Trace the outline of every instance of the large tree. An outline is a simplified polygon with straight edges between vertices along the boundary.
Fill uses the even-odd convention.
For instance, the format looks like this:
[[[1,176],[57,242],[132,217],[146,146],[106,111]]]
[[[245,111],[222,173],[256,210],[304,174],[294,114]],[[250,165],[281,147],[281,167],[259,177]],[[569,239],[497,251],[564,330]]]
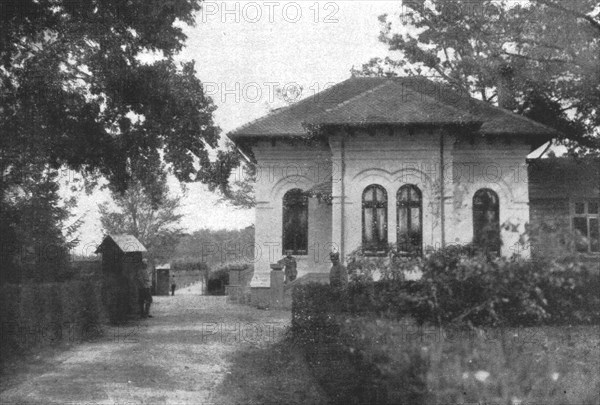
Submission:
[[[153,170],[147,171],[146,167],[158,167],[162,156],[171,166],[178,179],[184,181],[195,180],[199,173],[210,169],[209,149],[218,147],[219,129],[214,125],[212,114],[215,108],[210,98],[205,96],[192,62],[177,66],[173,57],[183,46],[186,38],[178,22],[192,24],[194,14],[201,6],[196,0],[23,0],[18,2],[2,0],[0,32],[0,104],[1,108],[0,123],[3,169],[10,172],[29,161],[30,157],[40,158],[56,168],[65,165],[88,173],[99,172],[122,190],[131,178],[133,167],[145,167],[137,176],[144,185],[151,184]],[[212,177],[202,172],[201,180],[210,181]],[[144,62],[150,54],[153,62]]]
[[[488,102],[502,105],[558,129],[567,135],[566,143],[596,149],[600,148],[600,7],[596,0],[532,0],[528,2],[518,2],[507,0],[485,0],[474,2],[470,0],[415,0],[403,2],[398,14],[380,16],[382,27],[380,40],[389,47],[391,57],[373,59],[354,72],[359,75],[425,74],[451,85],[459,90]]]
[[[162,175],[154,185],[154,189],[150,192],[143,189],[140,182],[133,181],[128,186],[126,191],[122,193],[113,188],[112,193],[114,206],[108,203],[99,205],[103,230],[107,233],[127,233],[135,236],[148,250],[151,261],[166,261],[171,259],[179,240],[183,234],[180,224],[182,216],[179,211],[181,207],[181,196],[172,197],[166,182],[166,176]]]
[[[66,266],[69,250],[78,240],[68,240],[75,229],[66,229],[69,217],[68,209],[75,203],[69,200],[67,205],[61,204],[56,172],[32,165],[37,171],[26,176],[18,188],[11,188],[3,198],[11,203],[2,202],[0,213],[0,284],[7,282],[19,282],[25,278],[40,281],[59,280],[69,276]],[[44,266],[36,266],[42,262]]]
[[[184,47],[185,38],[181,24],[194,24],[194,14],[202,7],[198,0],[0,0],[0,202],[3,237],[1,264],[14,263],[13,250],[4,249],[6,236],[16,243],[24,220],[17,196],[24,196],[39,175],[66,167],[83,173],[89,181],[104,175],[117,192],[124,192],[134,177],[155,201],[161,194],[153,192],[164,161],[180,181],[202,181],[214,188],[226,189],[229,169],[237,164],[236,154],[228,152],[219,153],[219,161],[210,161],[209,152],[218,146],[220,129],[213,122],[214,103],[204,93],[192,62],[177,64],[173,57]],[[54,228],[59,229],[63,213],[55,215]],[[49,194],[48,205],[59,207],[53,195]]]

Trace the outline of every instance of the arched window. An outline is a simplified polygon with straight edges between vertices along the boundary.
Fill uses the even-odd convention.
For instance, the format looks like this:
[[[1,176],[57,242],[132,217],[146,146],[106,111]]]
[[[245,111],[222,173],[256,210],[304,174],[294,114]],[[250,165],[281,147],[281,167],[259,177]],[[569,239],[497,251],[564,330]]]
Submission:
[[[420,255],[422,251],[422,194],[418,187],[411,185],[404,185],[397,191],[397,244],[399,252],[406,255]]]
[[[282,254],[289,250],[293,251],[293,255],[306,255],[308,248],[308,196],[299,189],[291,189],[283,197],[283,234]]]
[[[366,254],[382,254],[387,252],[387,194],[384,188],[378,185],[370,185],[364,190],[362,198],[362,233],[363,249]]]
[[[481,249],[486,253],[499,255],[500,251],[500,245],[501,241],[500,236],[499,213],[499,199],[497,194],[493,191],[489,189],[480,189],[475,194],[473,198],[473,214],[474,244],[476,248]]]

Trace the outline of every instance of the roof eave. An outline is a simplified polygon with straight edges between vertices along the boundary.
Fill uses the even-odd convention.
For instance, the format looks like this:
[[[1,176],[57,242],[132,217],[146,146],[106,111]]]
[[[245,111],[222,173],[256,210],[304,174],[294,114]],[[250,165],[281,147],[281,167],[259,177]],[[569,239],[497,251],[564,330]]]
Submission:
[[[383,121],[379,122],[373,121],[359,121],[355,122],[328,122],[310,123],[306,123],[307,126],[356,126],[360,127],[369,126],[394,126],[398,127],[421,126],[446,126],[481,125],[483,121],[463,121],[457,122],[457,121],[423,122],[395,122]]]

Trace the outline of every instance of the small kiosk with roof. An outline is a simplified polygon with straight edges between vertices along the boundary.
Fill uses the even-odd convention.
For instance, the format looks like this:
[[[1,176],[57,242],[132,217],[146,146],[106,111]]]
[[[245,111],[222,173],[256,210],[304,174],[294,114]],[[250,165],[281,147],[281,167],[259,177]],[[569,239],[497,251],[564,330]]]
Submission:
[[[114,322],[121,322],[136,311],[137,291],[135,280],[136,269],[142,265],[143,255],[147,250],[133,235],[125,234],[108,234],[95,251],[102,254],[103,292],[103,300],[109,314],[109,318]]]
[[[170,288],[171,282],[171,267],[170,263],[161,264],[156,266],[156,295],[169,295]]]

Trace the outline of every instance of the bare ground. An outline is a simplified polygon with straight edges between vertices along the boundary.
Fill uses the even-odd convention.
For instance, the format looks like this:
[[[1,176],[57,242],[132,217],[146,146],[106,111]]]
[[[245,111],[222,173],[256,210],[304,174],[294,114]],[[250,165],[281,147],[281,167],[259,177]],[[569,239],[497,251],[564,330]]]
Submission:
[[[65,404],[71,403],[102,404],[242,404],[260,403],[311,404],[327,403],[325,396],[312,377],[302,356],[293,348],[287,348],[282,339],[290,320],[290,311],[266,311],[226,303],[225,297],[200,297],[193,286],[177,292],[174,297],[156,297],[151,310],[153,318],[134,322],[122,327],[105,327],[101,337],[79,344],[64,343],[58,347],[48,347],[3,366],[4,373],[0,379],[0,403]]]

